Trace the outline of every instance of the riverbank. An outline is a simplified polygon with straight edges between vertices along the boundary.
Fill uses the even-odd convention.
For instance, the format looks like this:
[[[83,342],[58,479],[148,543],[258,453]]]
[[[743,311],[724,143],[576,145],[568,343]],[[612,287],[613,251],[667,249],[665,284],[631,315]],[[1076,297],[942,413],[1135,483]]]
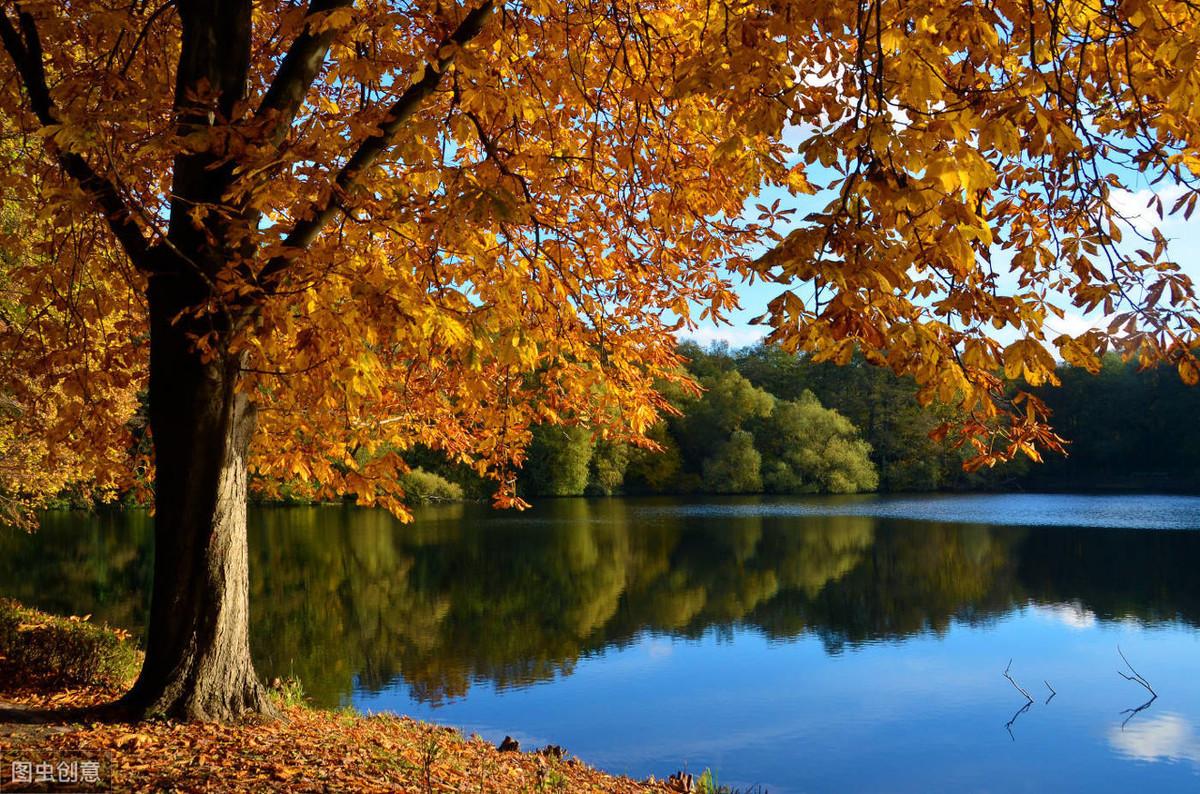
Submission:
[[[348,709],[329,711],[304,706],[296,688],[277,684],[275,692],[280,718],[229,725],[181,723],[156,719],[138,723],[100,722],[89,719],[86,710],[114,700],[129,682],[114,680],[114,674],[128,675],[128,639],[120,632],[92,625],[84,619],[57,618],[0,601],[0,790],[206,791],[511,792],[664,792],[684,790],[655,780],[638,781],[601,772],[553,747],[530,751],[501,750],[477,736],[467,737],[453,729],[386,714],[364,715]],[[99,644],[108,649],[109,661],[90,662],[77,652]],[[44,661],[39,669],[19,670],[15,664],[33,657]]]

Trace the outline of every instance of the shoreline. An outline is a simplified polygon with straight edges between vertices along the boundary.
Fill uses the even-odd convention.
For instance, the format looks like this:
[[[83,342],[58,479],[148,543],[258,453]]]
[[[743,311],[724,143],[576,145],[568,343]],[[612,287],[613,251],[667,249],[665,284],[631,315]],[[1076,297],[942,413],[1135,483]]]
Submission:
[[[131,660],[141,663],[127,633],[89,623],[86,618],[60,618],[4,599],[0,607],[0,791],[277,791],[300,792],[348,791],[381,792],[612,792],[616,794],[699,791],[689,786],[648,779],[640,781],[598,770],[556,746],[522,749],[510,745],[502,750],[477,735],[466,737],[457,729],[389,713],[363,714],[351,708],[329,710],[303,704],[296,682],[275,682],[269,689],[279,715],[275,718],[249,717],[233,723],[186,723],[156,717],[136,722],[99,720],[96,709],[119,698],[131,682]],[[78,641],[81,635],[99,651],[93,659],[56,652]],[[33,667],[27,659],[54,660]]]
[[[280,717],[269,720],[249,719],[236,724],[186,723],[156,719],[136,723],[45,721],[47,707],[105,703],[118,693],[105,689],[84,688],[51,693],[0,691],[0,742],[4,748],[5,769],[0,774],[0,791],[32,789],[14,785],[10,763],[26,761],[32,765],[90,761],[98,764],[100,790],[147,792],[167,790],[199,791],[380,792],[611,792],[621,794],[685,791],[652,779],[640,781],[603,772],[552,747],[528,752],[501,750],[477,736],[465,737],[455,729],[389,714],[359,714],[348,710],[330,711],[295,705],[279,705]],[[53,791],[83,790],[67,786],[52,786]]]

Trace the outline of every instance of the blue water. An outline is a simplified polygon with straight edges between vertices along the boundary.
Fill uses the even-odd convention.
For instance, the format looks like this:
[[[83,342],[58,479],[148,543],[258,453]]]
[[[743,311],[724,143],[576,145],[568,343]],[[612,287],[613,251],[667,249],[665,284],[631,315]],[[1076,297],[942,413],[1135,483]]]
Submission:
[[[1200,498],[1189,496],[1152,495],[968,494],[921,495],[908,496],[861,496],[815,497],[805,500],[765,497],[745,502],[648,507],[638,511],[644,515],[662,513],[700,517],[733,516],[787,517],[849,515],[922,521],[968,523],[985,522],[992,525],[1086,527],[1141,529],[1200,529]]]
[[[1200,498],[1158,496],[974,495],[895,498],[729,499],[704,503],[663,500],[557,500],[520,515],[464,505],[424,512],[407,527],[376,511],[341,508],[256,509],[251,516],[252,645],[263,676],[296,675],[316,704],[393,711],[454,726],[496,741],[510,734],[528,748],[554,743],[594,765],[636,777],[713,769],[721,783],[782,794],[810,791],[1200,791]],[[145,614],[150,518],[136,513],[111,518],[52,513],[37,536],[0,532],[0,591],[57,611],[87,612],[137,631]],[[1118,647],[1159,696],[1126,679]],[[1031,706],[1002,673],[1011,662],[1011,676],[1035,698]]]

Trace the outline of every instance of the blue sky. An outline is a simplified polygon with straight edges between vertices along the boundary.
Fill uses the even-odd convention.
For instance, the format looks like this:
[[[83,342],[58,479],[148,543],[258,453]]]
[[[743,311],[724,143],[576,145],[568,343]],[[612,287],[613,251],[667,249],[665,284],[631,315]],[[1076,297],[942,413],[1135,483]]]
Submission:
[[[1170,242],[1169,254],[1195,282],[1200,283],[1200,213],[1195,214],[1189,222],[1181,214],[1159,221],[1155,212],[1146,207],[1154,191],[1160,195],[1167,211],[1184,189],[1175,186],[1151,188],[1140,175],[1133,175],[1130,181],[1131,191],[1121,191],[1115,195],[1114,204],[1140,231],[1147,232],[1156,224]],[[741,308],[731,314],[729,323],[721,324],[705,321],[694,331],[679,333],[680,338],[696,341],[705,346],[717,342],[724,342],[735,348],[752,344],[763,338],[769,329],[764,326],[751,326],[749,320],[766,312],[768,303],[784,289],[781,285],[759,281],[753,284],[741,283],[737,287]],[[769,205],[778,197],[782,208],[796,207],[793,218],[800,220],[806,213],[821,209],[831,200],[832,194],[826,191],[814,196],[790,196],[784,189],[772,189],[764,192],[747,204],[747,217],[756,218],[758,214],[753,205],[760,203]],[[1046,326],[1052,334],[1062,333],[1079,334],[1091,327],[1103,326],[1103,317],[1098,313],[1085,316],[1064,300],[1058,303],[1067,313],[1063,321],[1052,317]],[[999,268],[1006,259],[998,256],[994,260]],[[809,174],[814,181],[819,181],[819,177]]]

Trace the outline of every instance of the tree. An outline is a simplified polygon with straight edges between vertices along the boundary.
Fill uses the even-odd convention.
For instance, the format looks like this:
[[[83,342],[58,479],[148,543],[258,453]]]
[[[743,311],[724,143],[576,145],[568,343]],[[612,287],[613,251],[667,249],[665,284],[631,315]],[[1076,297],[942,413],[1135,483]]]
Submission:
[[[676,406],[685,414],[671,422],[685,462],[699,462],[709,456],[735,432],[744,428],[748,422],[770,415],[776,401],[771,395],[756,387],[734,370],[696,378],[704,389],[700,399],[684,402]]]
[[[935,490],[963,477],[961,455],[948,448],[948,444],[929,437],[945,420],[954,418],[954,409],[937,403],[922,407],[916,400],[917,384],[909,377],[901,377],[886,369],[869,365],[859,354],[842,366],[830,362],[814,363],[806,357],[788,354],[777,346],[761,344],[738,352],[736,358],[737,370],[754,384],[783,400],[796,400],[806,391],[813,393],[823,406],[834,410],[855,424],[871,447],[871,458],[878,470],[879,488],[891,491],[916,491]]]
[[[646,435],[659,447],[655,450],[641,449],[632,449],[630,459],[626,468],[623,485],[634,492],[665,492],[677,487],[683,465],[683,460],[678,444],[668,428],[667,422],[661,421],[650,429]]]
[[[703,462],[703,485],[706,490],[713,493],[759,493],[762,489],[763,483],[761,473],[761,455],[754,446],[754,437],[750,432],[743,430],[734,430]]]
[[[589,490],[605,496],[610,496],[618,493],[623,485],[633,450],[624,442],[602,439],[597,441],[590,462]]]
[[[540,425],[534,428],[526,462],[522,472],[522,483],[529,493],[536,495],[565,496],[582,495],[589,481],[590,464],[595,447],[595,441],[590,430],[581,426],[562,427],[546,425]]]
[[[923,404],[939,399],[966,414],[955,435],[972,449],[975,468],[1062,444],[1046,424],[1046,405],[1025,389],[1009,395],[1004,379],[1023,378],[1031,386],[1057,382],[1053,354],[1094,372],[1103,353],[1114,350],[1144,365],[1165,359],[1192,386],[1200,379],[1198,306],[1193,282],[1170,256],[1166,236],[1152,225],[1167,212],[1189,216],[1200,201],[1200,114],[1194,101],[1200,82],[1193,55],[1200,38],[1200,8],[1186,0],[1086,4],[1055,0],[959,3],[940,0],[753,4],[723,27],[727,43],[682,81],[690,90],[772,97],[799,143],[789,187],[804,192],[821,171],[831,198],[785,234],[753,268],[758,275],[804,286],[783,291],[762,319],[771,325],[770,340],[823,361],[848,362],[858,349],[869,362],[915,378]],[[1097,328],[1070,335],[1053,330],[1067,309],[1097,313]],[[763,218],[779,218],[789,207],[758,205]],[[1137,188],[1154,185],[1147,212]],[[992,335],[1006,328],[1006,344]]]
[[[665,404],[653,384],[680,379],[670,324],[696,307],[720,316],[736,300],[717,268],[748,266],[739,252],[759,229],[735,219],[764,174],[784,174],[780,154],[722,147],[741,125],[720,100],[674,96],[677,61],[702,58],[709,41],[674,31],[676,10],[699,20],[704,5],[657,10],[621,3],[585,9],[566,4],[403,4],[374,0],[313,0],[309,3],[191,0],[122,6],[88,1],[4,6],[0,15],[5,194],[28,210],[28,221],[4,234],[6,296],[0,323],[4,454],[19,445],[23,471],[54,460],[55,482],[33,482],[5,466],[0,489],[29,503],[69,482],[88,482],[104,498],[152,480],[156,511],[155,570],[144,668],[121,706],[126,713],[221,719],[270,709],[251,664],[247,632],[246,490],[249,480],[270,490],[283,480],[296,497],[347,494],[403,515],[404,451],[420,444],[499,479],[498,503],[517,506],[514,476],[534,424],[580,423],[609,427],[614,438],[639,438]],[[139,390],[146,390],[153,461],[135,458]]]
[[[778,402],[770,416],[762,422],[756,439],[758,448],[763,454],[763,482],[768,490],[780,493],[852,493],[875,490],[880,481],[870,458],[871,446],[860,438],[857,430],[850,421],[834,410],[823,407],[811,392],[804,392],[797,400]]]
[[[249,471],[326,496],[343,493],[402,513],[403,451],[420,443],[499,479],[498,503],[516,505],[513,475],[534,423],[609,426],[636,441],[666,405],[654,384],[680,379],[671,330],[735,305],[729,273],[813,286],[809,302],[787,290],[771,306],[772,339],[823,360],[847,361],[854,351],[918,380],[920,399],[958,402],[967,418],[958,431],[981,465],[1058,444],[1037,397],[1005,394],[999,372],[1037,384],[1056,378],[1044,341],[1056,295],[1111,316],[1109,328],[1051,340],[1067,361],[1091,368],[1103,350],[1172,363],[1187,383],[1198,380],[1196,294],[1157,232],[1131,250],[1119,238],[1131,228],[1115,196],[1139,174],[1179,190],[1174,210],[1190,213],[1199,199],[1198,8],[1184,0],[1134,0],[1116,5],[882,0],[582,5],[552,0],[464,5],[355,0],[217,0],[121,5],[86,0],[0,7],[5,196],[27,208],[29,222],[0,241],[10,254],[0,328],[6,449],[18,447],[31,464],[54,458],[59,482],[89,482],[102,496],[154,480],[156,564],[144,670],[124,704],[132,712],[220,718],[269,709],[249,661],[244,504]],[[757,262],[743,254],[765,229],[743,219],[745,201],[764,185],[806,193],[831,170],[834,200],[785,235]],[[153,460],[136,460],[139,390],[146,389]],[[35,499],[53,489],[2,466],[3,489]],[[988,327],[1008,327],[1017,338],[1006,346],[986,336]],[[784,211],[763,205],[763,224],[779,222]],[[1007,290],[994,269],[1012,270],[1017,287]]]

